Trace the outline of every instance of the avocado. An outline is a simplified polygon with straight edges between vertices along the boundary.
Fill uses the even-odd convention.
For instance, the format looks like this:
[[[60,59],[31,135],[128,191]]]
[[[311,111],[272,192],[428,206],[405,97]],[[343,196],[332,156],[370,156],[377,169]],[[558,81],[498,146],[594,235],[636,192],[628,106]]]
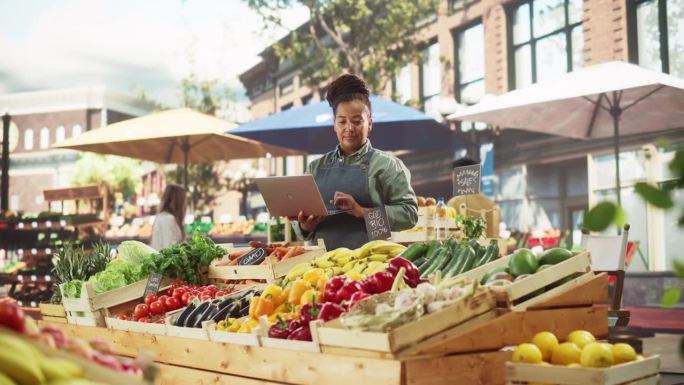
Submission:
[[[546,264],[554,265],[564,261],[572,257],[572,252],[566,249],[560,248],[554,248],[546,250],[542,253],[539,259],[539,264],[543,265]]]
[[[515,251],[511,256],[509,263],[509,273],[515,276],[526,274],[532,274],[536,272],[539,265],[537,258],[534,253],[530,249],[522,248]]]
[[[486,273],[484,275],[481,279],[480,282],[481,284],[485,284],[494,274],[502,272],[507,272],[507,267],[505,266],[501,266],[492,269]]]

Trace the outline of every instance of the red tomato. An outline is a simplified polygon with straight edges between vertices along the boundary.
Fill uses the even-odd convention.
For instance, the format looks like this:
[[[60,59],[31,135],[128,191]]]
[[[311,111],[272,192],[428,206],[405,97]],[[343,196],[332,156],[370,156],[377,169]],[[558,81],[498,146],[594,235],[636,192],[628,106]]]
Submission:
[[[164,306],[161,301],[158,300],[153,302],[149,305],[150,314],[151,313],[155,315],[159,315],[164,313]]]
[[[190,292],[186,292],[182,295],[181,299],[181,303],[185,305],[187,305],[189,302],[188,298],[193,297],[193,296]]]
[[[159,324],[165,324],[165,319],[163,318],[161,318],[157,320],[156,323]]]
[[[148,305],[144,304],[137,304],[134,310],[134,318],[138,319],[142,317],[146,317],[149,313],[149,309]]]
[[[175,290],[175,286],[172,285],[168,290],[167,292],[169,296],[173,296],[173,294]]]
[[[142,317],[137,319],[137,322],[147,323],[151,323],[151,320],[149,318],[145,317]]]
[[[200,296],[200,300],[203,302],[210,300],[212,300],[212,297],[213,296],[204,294]]]
[[[186,306],[193,302],[196,298],[198,298],[197,296],[191,295],[187,298],[187,302],[184,302],[184,306]]]
[[[180,308],[180,302],[177,298],[173,297],[168,297],[170,298],[166,299],[165,306],[168,311],[171,311],[176,310]]]
[[[191,294],[195,296],[198,296],[202,294],[202,292],[196,289],[192,289],[194,290],[191,290]]]
[[[223,297],[223,296],[227,295],[227,292],[223,290],[220,290],[215,293],[215,298]]]
[[[174,291],[173,296],[175,298],[181,302],[182,302],[182,298],[183,296],[186,292],[186,290],[182,289],[179,288]]]
[[[123,320],[129,320],[130,318],[130,316],[126,313],[120,313],[117,317],[118,319]]]
[[[144,300],[145,303],[148,307],[152,302],[157,301],[158,297],[156,295],[152,294],[151,294],[147,296],[146,296]]]
[[[165,307],[166,301],[169,297],[168,295],[162,295],[158,297],[158,301]]]
[[[211,284],[209,285],[208,285],[203,289],[206,291],[212,291],[210,292],[215,293],[219,290],[218,289],[215,285]]]

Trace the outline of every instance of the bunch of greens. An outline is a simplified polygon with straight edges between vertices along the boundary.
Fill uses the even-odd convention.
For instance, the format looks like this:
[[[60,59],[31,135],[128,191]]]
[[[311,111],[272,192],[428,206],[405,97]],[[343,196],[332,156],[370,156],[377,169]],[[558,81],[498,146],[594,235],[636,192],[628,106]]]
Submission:
[[[464,234],[467,239],[478,239],[483,236],[486,227],[486,223],[485,219],[480,216],[472,216],[458,215],[456,219],[456,225],[463,230]]]
[[[144,243],[137,241],[123,241],[117,248],[117,259],[135,264],[139,264],[141,260],[151,254],[157,253],[157,251],[151,247]]]
[[[54,267],[52,271],[58,285],[76,281],[81,282],[86,280],[90,277],[104,270],[110,259],[110,253],[111,249],[109,244],[105,242],[96,242],[93,246],[93,251],[87,253],[83,246],[76,246],[72,243],[65,243],[63,247],[58,249],[54,255],[52,261]],[[69,286],[72,289],[68,292],[76,297],[80,296],[81,284],[74,284]],[[61,303],[61,293],[56,289],[51,300],[52,303]]]
[[[205,237],[196,232],[187,242],[177,244],[159,251],[159,254],[146,256],[141,262],[144,269],[150,271],[154,271],[168,277],[181,279],[189,283],[200,284],[200,268],[208,265],[214,259],[224,255],[228,252],[223,248],[216,245],[211,238]]]

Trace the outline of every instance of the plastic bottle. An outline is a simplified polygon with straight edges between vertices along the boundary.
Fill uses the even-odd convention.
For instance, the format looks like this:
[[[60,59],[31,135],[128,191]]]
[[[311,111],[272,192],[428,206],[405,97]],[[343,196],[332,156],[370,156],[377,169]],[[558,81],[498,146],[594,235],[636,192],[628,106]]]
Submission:
[[[433,220],[434,231],[435,239],[440,240],[445,240],[448,236],[448,209],[443,197],[439,197],[435,210]]]

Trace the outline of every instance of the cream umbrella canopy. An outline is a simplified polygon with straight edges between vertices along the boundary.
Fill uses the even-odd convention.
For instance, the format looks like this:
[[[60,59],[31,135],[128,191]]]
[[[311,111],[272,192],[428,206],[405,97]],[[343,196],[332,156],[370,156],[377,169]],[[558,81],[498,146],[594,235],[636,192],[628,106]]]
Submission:
[[[301,154],[300,152],[225,133],[225,132],[237,126],[230,122],[186,108],[182,108],[154,113],[141,117],[127,120],[89,131],[81,135],[58,144],[52,147],[70,149],[135,158],[160,163],[184,164],[184,184],[187,190],[188,182],[188,163],[202,163],[223,160],[255,158],[267,156],[284,156]]]
[[[684,80],[676,77],[623,62],[609,62],[583,68],[550,80],[492,97],[449,116],[450,120],[479,121],[494,125],[581,139],[613,137],[616,166],[616,195],[620,203],[619,146],[619,136],[641,133],[684,128]]]

